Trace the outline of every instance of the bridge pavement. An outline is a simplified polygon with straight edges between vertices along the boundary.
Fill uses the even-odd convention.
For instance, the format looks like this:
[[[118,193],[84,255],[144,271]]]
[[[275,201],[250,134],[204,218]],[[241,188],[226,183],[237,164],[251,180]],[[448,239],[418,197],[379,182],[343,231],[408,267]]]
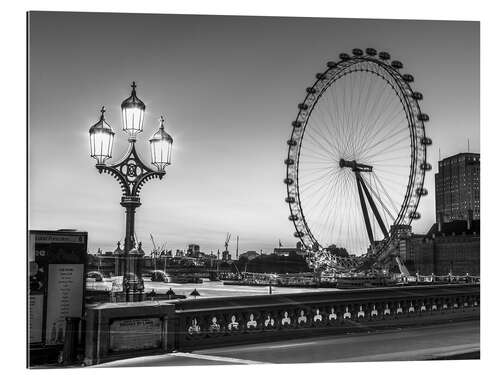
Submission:
[[[336,362],[415,360],[421,360],[445,358],[479,357],[479,320],[462,322],[419,327],[332,336],[267,343],[235,346],[201,350],[188,353],[172,353],[155,356],[134,358],[107,363],[95,367],[142,366],[174,366],[197,365],[250,364]]]

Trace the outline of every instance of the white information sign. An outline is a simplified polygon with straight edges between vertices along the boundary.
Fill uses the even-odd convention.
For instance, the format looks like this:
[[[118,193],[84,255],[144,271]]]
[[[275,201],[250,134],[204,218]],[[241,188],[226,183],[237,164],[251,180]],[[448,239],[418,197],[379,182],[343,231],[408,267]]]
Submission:
[[[29,296],[29,344],[42,343],[42,336],[43,314],[43,304],[44,298],[43,294],[34,294]]]
[[[46,336],[45,340],[47,345],[56,345],[64,343],[65,329],[65,317],[80,317],[82,313],[83,283],[84,264],[50,264],[49,269],[47,301]]]

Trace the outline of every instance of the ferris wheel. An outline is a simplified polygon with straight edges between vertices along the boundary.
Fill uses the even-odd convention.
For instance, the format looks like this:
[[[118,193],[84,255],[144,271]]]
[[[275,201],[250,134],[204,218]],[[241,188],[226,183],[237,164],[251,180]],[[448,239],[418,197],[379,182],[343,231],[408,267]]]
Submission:
[[[325,71],[317,74],[314,83],[306,89],[306,96],[298,106],[298,114],[292,124],[291,137],[287,140],[288,154],[285,160],[287,195],[285,199],[289,205],[290,213],[289,220],[293,222],[295,229],[294,234],[313,255],[324,254],[326,249],[333,245],[358,255],[364,254],[370,249],[371,254],[381,254],[396,236],[399,229],[409,226],[414,219],[420,219],[417,209],[420,198],[428,193],[424,186],[425,173],[432,168],[426,158],[426,147],[433,143],[426,135],[424,123],[429,120],[429,116],[421,112],[419,103],[423,98],[422,94],[413,90],[411,85],[415,78],[410,74],[402,74],[403,64],[397,60],[391,60],[389,53],[368,48],[364,51],[356,48],[352,50],[352,54],[340,53],[338,62],[329,61]]]

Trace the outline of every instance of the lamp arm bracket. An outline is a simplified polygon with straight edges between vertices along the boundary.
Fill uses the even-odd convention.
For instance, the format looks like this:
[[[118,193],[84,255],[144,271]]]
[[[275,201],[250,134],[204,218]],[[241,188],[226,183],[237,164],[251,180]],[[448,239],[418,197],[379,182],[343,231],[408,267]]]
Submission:
[[[116,163],[109,165],[97,165],[99,172],[104,172],[113,176],[120,184],[122,192],[124,196],[138,196],[145,182],[151,179],[157,178],[162,179],[165,174],[164,170],[161,172],[155,171],[144,164],[137,153],[135,146],[135,142],[130,142],[129,149],[122,159]]]
[[[150,171],[140,176],[134,185],[132,191],[132,195],[136,195],[138,196],[144,184],[148,181],[157,178],[161,180],[165,174],[164,170],[163,172]]]

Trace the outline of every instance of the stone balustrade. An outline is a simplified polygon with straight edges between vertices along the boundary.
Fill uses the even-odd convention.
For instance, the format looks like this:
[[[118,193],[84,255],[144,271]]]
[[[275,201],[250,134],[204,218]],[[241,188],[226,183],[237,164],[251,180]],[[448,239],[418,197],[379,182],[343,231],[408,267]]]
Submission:
[[[439,323],[479,318],[480,288],[478,284],[450,285],[376,288],[334,291],[219,298],[206,298],[125,304],[106,304],[87,310],[86,363],[93,364],[116,359],[168,352],[173,350],[186,351],[222,346],[333,334]]]

